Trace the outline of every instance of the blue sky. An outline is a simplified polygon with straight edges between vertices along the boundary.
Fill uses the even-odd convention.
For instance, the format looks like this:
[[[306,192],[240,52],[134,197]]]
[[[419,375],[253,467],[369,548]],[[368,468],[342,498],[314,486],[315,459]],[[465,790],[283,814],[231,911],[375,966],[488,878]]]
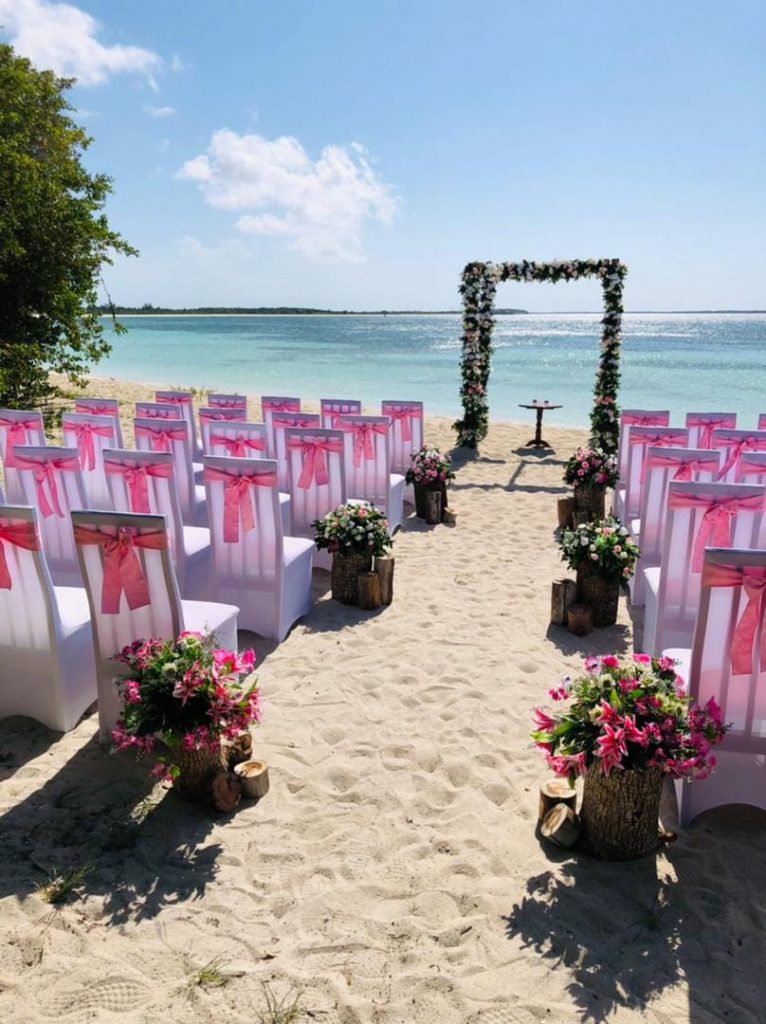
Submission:
[[[79,78],[70,96],[93,139],[88,164],[116,179],[108,215],[142,255],[107,269],[104,275],[115,302],[178,305],[299,305],[339,308],[457,308],[459,272],[466,261],[618,256],[629,265],[626,301],[629,309],[766,308],[766,58],[766,4],[763,0],[582,2],[382,0],[375,4],[332,0],[223,0],[133,0],[128,4],[92,0],[66,5],[36,0],[0,0],[2,35],[39,66]],[[596,284],[506,286],[499,293],[500,304],[538,310],[586,310],[601,306]]]

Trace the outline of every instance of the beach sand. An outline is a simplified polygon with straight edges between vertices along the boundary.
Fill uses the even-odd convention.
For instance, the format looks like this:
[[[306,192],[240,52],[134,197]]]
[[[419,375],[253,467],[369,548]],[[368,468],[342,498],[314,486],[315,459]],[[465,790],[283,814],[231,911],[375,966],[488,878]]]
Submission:
[[[396,541],[395,600],[389,608],[368,614],[330,601],[328,574],[315,573],[315,606],[281,646],[255,638],[264,708],[253,751],[270,765],[271,791],[258,805],[244,803],[232,818],[213,817],[148,784],[145,768],[127,755],[108,756],[98,748],[93,715],[64,737],[22,719],[0,721],[0,1021],[14,1024],[219,1021],[252,1024],[266,1008],[264,984],[278,997],[300,993],[301,1020],[337,1024],[565,1024],[606,1021],[657,1024],[760,1024],[766,1019],[766,833],[763,816],[741,808],[710,812],[654,858],[631,864],[604,864],[543,845],[535,836],[539,785],[548,775],[529,738],[532,708],[585,654],[632,650],[632,626],[623,601],[617,626],[580,639],[549,625],[551,580],[564,575],[553,536],[563,463],[585,432],[545,429],[556,450],[539,458],[521,448],[533,426],[496,423],[477,459],[459,464],[451,498],[458,526],[429,528],[410,515]],[[90,867],[79,898],[53,909],[35,892],[49,868]],[[140,385],[96,381],[93,394],[119,394],[128,404],[151,393]],[[194,972],[216,957],[229,980],[222,988],[194,985]],[[427,439],[449,450],[454,438],[447,420],[428,420]],[[664,823],[673,826],[672,800],[664,810]]]

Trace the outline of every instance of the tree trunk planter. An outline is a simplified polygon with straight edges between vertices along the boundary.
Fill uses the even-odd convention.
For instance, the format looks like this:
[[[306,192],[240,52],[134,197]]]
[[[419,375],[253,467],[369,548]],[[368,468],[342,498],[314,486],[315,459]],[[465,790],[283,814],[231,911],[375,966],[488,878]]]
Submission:
[[[441,523],[442,513],[442,494],[441,490],[426,490],[425,513],[425,522],[429,525],[437,525]]]
[[[173,762],[180,768],[180,775],[174,780],[173,788],[181,797],[191,800],[206,800],[210,794],[210,785],[213,779],[219,772],[227,767],[224,761],[223,749],[220,745],[214,750],[204,749],[188,751],[179,746],[171,748]]]
[[[583,828],[583,842],[587,849],[598,858],[617,861],[631,860],[649,855],[658,848],[658,819],[663,776],[658,767],[639,770],[612,771],[609,776],[604,775],[600,763],[591,765],[585,777],[580,816]]]
[[[588,484],[582,484],[574,488],[573,495],[573,519],[575,527],[582,523],[603,520],[605,517],[605,508],[606,488],[601,486]]]
[[[333,556],[331,572],[331,586],[333,599],[343,604],[354,605],[358,604],[358,575],[371,571],[372,561],[372,556],[364,553],[346,553],[336,552]]]
[[[617,619],[620,589],[619,581],[612,582],[604,579],[586,564],[579,567],[577,571],[577,600],[592,607],[594,627],[599,628],[614,625]]]
[[[441,510],[440,514],[447,510],[448,506],[447,491],[447,484],[443,481],[439,488],[428,488],[422,484],[414,483],[413,486],[414,491],[416,516],[429,522],[428,515],[428,496],[434,493],[441,494]]]

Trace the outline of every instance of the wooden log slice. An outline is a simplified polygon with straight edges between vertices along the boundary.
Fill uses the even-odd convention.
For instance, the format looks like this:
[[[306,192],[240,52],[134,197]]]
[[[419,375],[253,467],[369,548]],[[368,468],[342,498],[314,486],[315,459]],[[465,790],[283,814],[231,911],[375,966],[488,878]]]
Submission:
[[[557,803],[546,815],[540,829],[541,835],[555,844],[564,848],[570,848],[578,841],[581,831],[581,825],[579,819],[572,808],[563,803]]]
[[[382,555],[375,558],[375,570],[378,576],[380,591],[380,600],[382,605],[391,605],[393,597],[393,586],[395,559],[393,555]]]
[[[236,809],[241,800],[242,790],[240,779],[232,772],[221,769],[212,779],[210,786],[210,799],[214,808],[223,813],[229,813]]]
[[[379,578],[376,572],[365,572],[358,575],[358,607],[363,610],[373,610],[378,608],[381,603],[380,586]]]
[[[557,506],[558,526],[563,529],[571,526],[574,506],[574,497],[564,497],[558,499]]]
[[[567,615],[568,628],[571,633],[578,636],[585,636],[589,634],[593,631],[593,613],[590,606],[582,603],[576,603],[568,608]]]
[[[568,622],[568,610],[570,606],[576,603],[576,584],[574,580],[568,579],[561,579],[552,582],[551,603],[551,625],[566,626]]]
[[[269,791],[269,780],[268,767],[265,762],[254,760],[238,764],[235,771],[241,783],[243,794],[246,798],[258,800]]]
[[[553,779],[540,786],[540,792],[538,816],[538,822],[542,822],[547,813],[558,803],[563,803],[575,810],[576,808],[577,792],[566,779]]]

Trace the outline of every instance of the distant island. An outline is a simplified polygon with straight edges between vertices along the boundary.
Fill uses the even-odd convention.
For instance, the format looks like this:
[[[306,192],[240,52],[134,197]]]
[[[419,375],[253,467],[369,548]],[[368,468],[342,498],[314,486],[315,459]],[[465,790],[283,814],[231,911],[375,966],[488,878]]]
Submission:
[[[159,307],[148,303],[138,307],[115,305],[111,306],[106,304],[97,306],[96,310],[99,315],[148,315],[152,316],[167,315],[329,315],[431,315],[444,314],[461,315],[462,311],[458,310],[337,310],[304,307],[209,307],[179,308]],[[495,310],[495,314],[528,314],[527,310],[504,308]]]

